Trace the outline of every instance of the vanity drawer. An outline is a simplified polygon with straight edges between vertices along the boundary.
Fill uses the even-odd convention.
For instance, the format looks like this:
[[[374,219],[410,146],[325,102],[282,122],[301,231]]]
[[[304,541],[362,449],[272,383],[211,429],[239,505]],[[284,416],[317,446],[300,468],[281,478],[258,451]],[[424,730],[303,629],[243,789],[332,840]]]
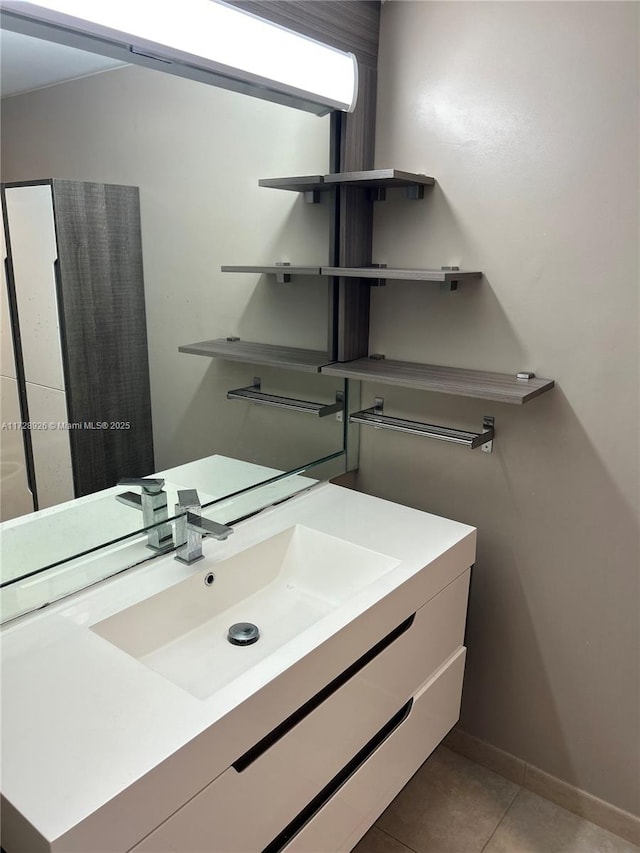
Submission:
[[[327,688],[318,695],[324,700],[302,716],[294,714],[291,727],[284,723],[252,749],[134,848],[137,853],[201,853],[206,850],[215,853],[255,853],[265,848],[405,704],[424,681],[461,647],[463,640],[469,576],[467,571],[420,609],[408,628],[333,692]]]
[[[268,853],[349,853],[458,720],[466,651],[463,647],[419,692],[415,698],[408,715],[368,759],[347,780],[336,792],[285,846],[274,845]]]

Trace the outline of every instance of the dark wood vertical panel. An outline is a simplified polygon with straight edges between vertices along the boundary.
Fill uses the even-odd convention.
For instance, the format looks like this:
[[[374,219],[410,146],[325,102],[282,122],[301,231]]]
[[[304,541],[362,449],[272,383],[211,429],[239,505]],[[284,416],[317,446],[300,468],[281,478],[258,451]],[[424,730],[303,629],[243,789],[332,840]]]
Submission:
[[[328,281],[327,353],[331,361],[337,360],[338,356],[339,326],[339,280],[331,276]],[[344,113],[335,110],[331,115],[330,134],[330,146],[329,171],[333,173],[340,171],[342,128]],[[329,246],[328,256],[330,260],[340,261],[340,206],[338,190],[334,190],[330,195],[331,203]]]
[[[377,74],[374,68],[360,66],[358,105],[353,113],[346,115],[341,140],[341,154],[340,171],[358,171],[374,168],[376,92]],[[368,356],[370,306],[370,284],[363,280],[340,278],[339,283],[339,293],[338,300],[339,312],[337,360],[342,362]],[[366,266],[372,264],[373,204],[369,193],[355,188],[343,187],[339,189],[340,195],[340,264],[346,266]]]
[[[338,310],[338,341],[337,362],[346,362],[368,356],[368,345],[370,310],[370,286],[360,279],[349,279],[339,278]]]
[[[53,190],[59,260],[58,284],[69,419],[73,423],[107,423],[108,429],[74,429],[70,433],[76,495],[80,496],[114,485],[121,476],[149,474],[154,470],[146,324],[138,189],[133,187],[55,180]],[[114,422],[131,424],[129,429],[110,428]]]
[[[341,141],[341,171],[355,171],[371,169],[374,167],[377,80],[377,69],[362,64],[359,68],[359,88],[357,104],[353,113],[345,114],[345,125]]]

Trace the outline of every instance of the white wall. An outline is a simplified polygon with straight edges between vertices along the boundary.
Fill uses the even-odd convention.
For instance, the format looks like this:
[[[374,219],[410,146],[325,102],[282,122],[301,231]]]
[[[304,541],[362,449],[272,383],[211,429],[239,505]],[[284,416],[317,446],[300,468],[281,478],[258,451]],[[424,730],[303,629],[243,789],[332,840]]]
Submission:
[[[359,489],[477,525],[480,543],[473,578],[468,631],[469,654],[461,724],[464,729],[624,809],[640,813],[640,679],[638,508],[639,455],[638,94],[638,4],[611,2],[398,2],[383,5],[380,55],[376,165],[430,173],[439,182],[421,203],[395,199],[376,206],[374,261],[400,266],[433,267],[454,263],[485,272],[486,279],[449,295],[424,284],[391,283],[372,294],[371,350],[394,358],[515,373],[524,368],[557,381],[557,389],[522,408],[368,385],[362,396],[367,406],[376,392],[385,397],[385,410],[429,422],[480,429],[483,414],[495,415],[497,436],[493,455],[387,432],[362,431]]]
[[[257,188],[258,178],[328,172],[329,120],[147,69],[130,66],[2,100],[2,162],[4,182],[51,177],[128,184],[140,186],[142,232],[156,466],[158,470],[218,452],[276,467],[293,468],[341,447],[341,426],[331,417],[316,422],[309,416],[225,400],[226,390],[251,384],[254,374],[262,376],[264,390],[306,398],[331,401],[339,384],[334,380],[179,354],[178,345],[232,335],[255,341],[323,350],[327,347],[327,287],[325,279],[296,279],[288,286],[255,275],[221,274],[221,264],[272,264],[280,260],[319,266],[328,260],[328,204],[306,205],[298,194]]]

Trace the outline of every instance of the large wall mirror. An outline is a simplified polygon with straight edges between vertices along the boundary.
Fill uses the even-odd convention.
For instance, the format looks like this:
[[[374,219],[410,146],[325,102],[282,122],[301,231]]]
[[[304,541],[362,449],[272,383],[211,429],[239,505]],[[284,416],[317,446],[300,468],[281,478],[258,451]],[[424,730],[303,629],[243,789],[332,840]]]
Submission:
[[[17,33],[2,30],[2,174],[8,211],[10,188],[43,180],[137,187],[143,270],[146,354],[148,366],[153,464],[120,471],[106,486],[114,487],[118,477],[163,474],[172,510],[176,487],[198,488],[203,505],[293,471],[321,478],[344,470],[344,425],[336,414],[323,417],[226,398],[230,390],[251,387],[259,376],[263,392],[331,405],[344,390],[337,381],[313,371],[304,372],[186,353],[178,349],[199,342],[226,338],[327,352],[330,309],[326,279],[307,275],[282,284],[275,275],[221,272],[222,265],[326,264],[329,250],[329,204],[306,204],[300,194],[258,187],[259,178],[328,173],[330,119],[141,67],[113,62]],[[142,528],[141,514],[116,501],[112,492],[99,497],[86,493],[69,509],[67,535],[53,535],[66,529],[57,506],[73,497],[73,478],[59,468],[56,445],[60,428],[37,434],[38,451],[49,479],[39,484],[37,509],[52,531],[37,544],[23,534],[19,518],[35,509],[21,458],[23,435],[10,427],[2,430],[3,572],[29,573]],[[3,289],[2,419],[5,425],[21,420],[15,366],[11,368],[11,325],[14,312]],[[25,339],[46,324],[37,292],[28,294],[19,319]],[[87,359],[87,381],[95,387],[114,381],[108,364],[96,365]],[[30,420],[65,421],[64,410],[53,406]],[[89,524],[78,512],[90,505]]]

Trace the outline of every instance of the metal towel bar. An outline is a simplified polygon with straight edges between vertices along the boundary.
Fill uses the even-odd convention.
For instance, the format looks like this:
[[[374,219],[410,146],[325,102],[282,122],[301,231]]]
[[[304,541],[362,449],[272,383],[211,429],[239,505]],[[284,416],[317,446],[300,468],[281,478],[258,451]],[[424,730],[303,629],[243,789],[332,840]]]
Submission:
[[[492,452],[492,448],[494,436],[494,418],[486,416],[483,420],[483,432],[477,433],[423,423],[389,416],[384,414],[384,398],[375,398],[375,403],[373,407],[349,415],[350,422],[432,438],[463,445],[473,449],[480,447],[486,452]]]
[[[273,406],[306,413],[321,417],[342,412],[344,408],[344,394],[340,391],[336,392],[336,402],[331,404],[320,403],[273,395],[261,391],[261,377],[254,377],[252,386],[227,391],[227,399],[240,399],[262,405]]]

